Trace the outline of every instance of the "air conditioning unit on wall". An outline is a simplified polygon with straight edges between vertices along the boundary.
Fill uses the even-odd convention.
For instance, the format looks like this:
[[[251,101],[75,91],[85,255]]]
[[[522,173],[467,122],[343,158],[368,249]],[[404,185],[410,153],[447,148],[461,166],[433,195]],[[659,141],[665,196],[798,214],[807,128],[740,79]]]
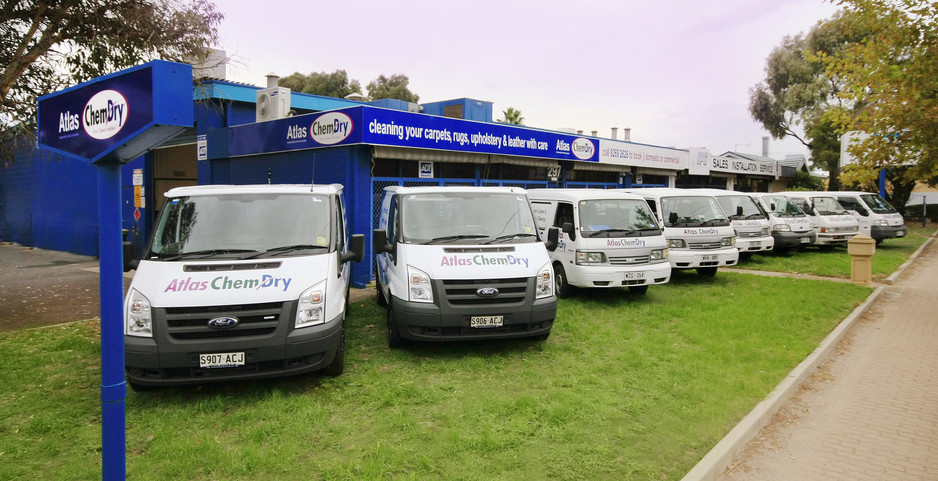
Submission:
[[[256,109],[256,122],[260,122],[279,119],[287,116],[290,109],[290,89],[283,87],[273,87],[260,90],[257,92]]]

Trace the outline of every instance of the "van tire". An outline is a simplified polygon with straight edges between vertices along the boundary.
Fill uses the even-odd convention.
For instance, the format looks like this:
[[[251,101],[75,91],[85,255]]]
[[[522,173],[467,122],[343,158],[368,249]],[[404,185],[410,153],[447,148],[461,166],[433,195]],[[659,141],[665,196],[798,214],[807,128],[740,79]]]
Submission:
[[[388,344],[389,348],[399,348],[405,346],[405,340],[401,335],[393,319],[393,304],[390,302],[387,303],[387,330]]]
[[[332,362],[322,370],[323,374],[330,377],[336,377],[340,375],[344,372],[345,348],[346,341],[345,326],[343,319],[339,344]]]
[[[563,266],[559,263],[555,263],[554,265],[555,287],[556,295],[561,298],[568,297],[571,293],[572,289],[568,282]]]
[[[387,299],[384,295],[383,290],[380,279],[380,276],[376,275],[376,279],[375,284],[377,293],[376,294],[376,304],[379,306],[384,306],[388,305]]]
[[[644,295],[647,293],[649,285],[637,285],[635,286],[629,286],[628,288],[630,293],[633,294],[640,295]]]
[[[713,277],[716,275],[718,268],[716,267],[698,267],[696,269],[699,275],[707,277]]]

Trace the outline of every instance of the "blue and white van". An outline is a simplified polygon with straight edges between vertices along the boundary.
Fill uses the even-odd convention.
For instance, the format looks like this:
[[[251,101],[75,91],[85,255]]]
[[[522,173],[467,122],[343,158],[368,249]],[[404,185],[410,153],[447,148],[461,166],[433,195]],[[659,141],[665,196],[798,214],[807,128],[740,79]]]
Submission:
[[[148,247],[139,261],[124,302],[126,376],[132,388],[277,377],[322,370],[326,375],[340,375],[344,369],[345,333],[351,261],[360,262],[364,251],[364,235],[348,235],[341,185],[216,185],[173,188],[168,193]]]
[[[554,289],[554,275],[547,249],[556,247],[557,229],[551,229],[546,245],[541,239],[525,189],[509,187],[409,187],[391,186],[384,189],[376,230],[373,234],[376,274],[377,302],[386,305],[388,345],[396,348],[409,341],[448,341],[530,337],[543,340],[548,338],[556,316],[557,300]]]
[[[644,294],[650,285],[668,283],[672,269],[668,260],[669,251],[661,228],[644,199],[639,196],[611,190],[595,189],[531,189],[528,193],[539,229],[545,237],[549,228],[555,227],[561,230],[557,248],[549,254],[553,262],[555,283],[558,296],[563,297],[569,294],[572,286],[588,288],[606,288],[627,286],[630,292]]]
[[[848,240],[859,233],[859,222],[856,217],[845,209],[830,192],[787,191],[783,193],[807,214],[811,222],[816,235],[815,245],[823,247],[838,246],[846,246]]]
[[[749,255],[755,253],[765,252],[773,250],[775,242],[771,234],[771,228],[767,214],[753,198],[748,193],[716,189],[695,189],[714,196],[729,219],[736,234],[736,246],[741,255]]]
[[[643,197],[656,216],[657,221],[664,227],[664,233],[669,249],[669,260],[673,269],[695,269],[701,275],[714,276],[719,267],[736,265],[740,254],[736,246],[736,234],[722,208],[713,196],[690,189],[660,188],[647,188],[645,189],[629,189],[624,191]]]

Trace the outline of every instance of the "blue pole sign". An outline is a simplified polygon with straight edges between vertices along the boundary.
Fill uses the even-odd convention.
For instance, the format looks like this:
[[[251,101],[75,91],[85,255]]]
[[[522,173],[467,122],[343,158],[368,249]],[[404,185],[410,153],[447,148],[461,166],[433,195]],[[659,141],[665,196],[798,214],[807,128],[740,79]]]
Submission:
[[[121,193],[120,170],[122,165],[193,125],[192,86],[192,70],[190,65],[155,60],[146,64],[109,75],[39,98],[39,143],[41,148],[84,159],[98,166],[98,198],[102,373],[101,390],[102,414],[102,478],[107,481],[126,479],[126,411],[125,407],[126,387],[124,375],[123,268],[121,240]]]

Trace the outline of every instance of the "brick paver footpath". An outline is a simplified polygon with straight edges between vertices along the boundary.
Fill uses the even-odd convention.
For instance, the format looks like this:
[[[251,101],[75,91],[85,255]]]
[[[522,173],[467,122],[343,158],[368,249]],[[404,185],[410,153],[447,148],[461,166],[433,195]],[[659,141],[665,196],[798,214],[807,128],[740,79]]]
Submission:
[[[779,411],[768,426],[747,445],[718,479],[730,480],[884,480],[895,481],[918,480],[938,481],[938,243],[932,241],[914,262],[857,322],[830,357]]]

